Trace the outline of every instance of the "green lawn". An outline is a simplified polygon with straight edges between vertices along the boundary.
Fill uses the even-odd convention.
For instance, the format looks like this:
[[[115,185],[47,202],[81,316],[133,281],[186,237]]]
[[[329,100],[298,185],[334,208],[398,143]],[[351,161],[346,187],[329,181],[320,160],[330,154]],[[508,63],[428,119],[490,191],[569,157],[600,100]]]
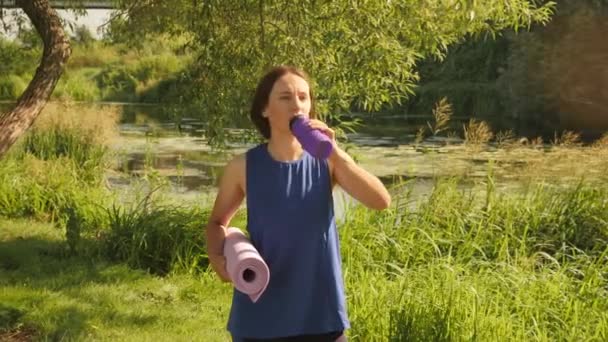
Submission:
[[[162,277],[153,276],[143,271],[131,269],[122,264],[113,265],[99,260],[87,260],[81,257],[69,257],[61,231],[49,224],[42,224],[26,220],[12,221],[0,220],[0,329],[10,326],[11,330],[0,334],[0,340],[22,333],[34,332],[41,340],[175,341],[225,341],[229,339],[224,327],[229,308],[231,291],[229,286],[208,275],[200,277],[181,275]]]
[[[522,192],[504,192],[496,190],[489,179],[486,193],[462,192],[453,181],[437,181],[430,196],[414,204],[407,196],[394,201],[391,209],[381,212],[352,207],[339,226],[349,314],[352,326],[348,333],[350,341],[604,341],[608,338],[608,190],[603,183],[547,185],[534,186]],[[163,248],[174,248],[188,265],[199,259],[200,251],[192,241],[202,223],[197,220],[208,211],[192,212],[177,208],[152,206],[148,211],[118,213],[102,231],[103,236],[88,235],[75,255],[70,253],[61,228],[31,220],[0,220],[0,341],[16,335],[19,339],[97,341],[229,341],[225,328],[230,302],[231,288],[211,275],[175,263],[167,276],[155,276],[137,267],[161,265],[173,255],[159,252]],[[96,248],[119,241],[125,262],[111,264]],[[243,227],[243,219],[235,221],[236,226]]]

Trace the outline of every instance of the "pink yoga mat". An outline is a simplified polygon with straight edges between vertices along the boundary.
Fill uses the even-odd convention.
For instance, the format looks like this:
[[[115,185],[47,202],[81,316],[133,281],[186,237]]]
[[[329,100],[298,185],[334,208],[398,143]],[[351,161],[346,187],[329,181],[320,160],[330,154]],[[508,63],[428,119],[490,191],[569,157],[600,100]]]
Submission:
[[[248,295],[254,303],[258,300],[265,290],[269,281],[270,273],[267,265],[258,252],[243,232],[239,228],[231,227],[227,229],[224,247],[224,255],[226,258],[226,268],[232,282],[236,289],[243,293]]]

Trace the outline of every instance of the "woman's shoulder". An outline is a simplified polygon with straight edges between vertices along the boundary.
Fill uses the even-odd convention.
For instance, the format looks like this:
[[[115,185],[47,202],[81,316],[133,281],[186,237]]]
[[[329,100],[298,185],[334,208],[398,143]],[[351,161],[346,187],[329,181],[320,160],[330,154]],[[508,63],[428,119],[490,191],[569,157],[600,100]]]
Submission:
[[[224,167],[222,179],[227,184],[237,184],[243,191],[246,187],[245,171],[246,169],[246,158],[244,153],[241,153],[234,156]]]
[[[252,147],[241,153],[235,154],[230,161],[226,165],[226,169],[230,169],[234,171],[238,170],[239,171],[244,171],[247,163],[247,159],[254,157],[259,154],[264,152],[265,144],[259,144]]]
[[[240,153],[233,156],[231,160],[230,159],[226,165],[226,169],[234,170],[238,170],[243,169],[244,171],[246,160],[246,154],[247,152],[243,153]]]

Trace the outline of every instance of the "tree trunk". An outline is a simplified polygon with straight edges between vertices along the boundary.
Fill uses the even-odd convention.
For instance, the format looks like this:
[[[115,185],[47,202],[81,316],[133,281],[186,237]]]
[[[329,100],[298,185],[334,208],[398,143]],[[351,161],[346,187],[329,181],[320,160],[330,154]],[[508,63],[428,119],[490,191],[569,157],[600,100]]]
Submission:
[[[16,5],[22,8],[43,40],[44,48],[42,59],[31,82],[18,100],[13,110],[0,116],[0,159],[17,140],[34,122],[46,104],[63,72],[66,63],[71,53],[69,41],[64,31],[59,18],[55,10],[51,8],[48,0],[17,0]]]

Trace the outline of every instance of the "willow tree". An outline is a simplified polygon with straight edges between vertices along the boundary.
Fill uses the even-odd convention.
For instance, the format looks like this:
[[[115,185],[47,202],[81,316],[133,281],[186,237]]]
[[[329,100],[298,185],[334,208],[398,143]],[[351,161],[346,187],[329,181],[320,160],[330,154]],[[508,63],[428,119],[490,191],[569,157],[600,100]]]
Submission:
[[[46,104],[63,72],[71,51],[69,41],[63,29],[61,21],[56,12],[51,7],[48,0],[15,0],[16,5],[23,10],[42,39],[44,45],[42,59],[30,83],[18,100],[14,108],[9,112],[0,114],[0,158],[34,122]]]
[[[289,0],[209,0],[203,1],[181,0],[117,0],[118,13],[113,17],[112,35],[128,38],[132,42],[142,42],[146,35],[160,33],[189,38],[187,45],[196,53],[196,61],[188,73],[193,82],[190,93],[183,94],[186,101],[197,106],[212,138],[221,136],[222,128],[245,116],[250,97],[258,77],[273,64],[291,64],[303,68],[312,76],[317,92],[321,114],[328,119],[349,108],[356,107],[368,111],[400,102],[411,94],[418,78],[415,69],[416,61],[430,55],[442,58],[450,45],[460,41],[470,35],[493,34],[507,28],[525,28],[536,22],[545,23],[549,20],[554,3],[534,0],[336,0],[332,1],[304,0],[296,2]],[[45,56],[32,82],[14,110],[0,119],[0,156],[29,127],[47,100],[69,55],[69,47],[61,30],[57,29],[55,17],[46,0],[16,1],[25,9],[45,8],[41,17],[28,14],[45,43]]]
[[[119,4],[121,11],[112,27],[112,34],[136,42],[145,41],[144,36],[150,33],[159,33],[189,37],[188,47],[193,48],[198,58],[189,72],[194,84],[186,98],[196,103],[211,135],[220,133],[222,128],[246,116],[249,100],[258,77],[272,65],[289,64],[301,67],[313,77],[322,115],[329,120],[350,107],[372,112],[383,106],[399,103],[411,95],[418,78],[414,68],[418,60],[429,56],[444,57],[449,46],[473,35],[493,35],[506,28],[525,29],[534,23],[548,23],[555,3],[520,0],[398,0],[323,1],[313,0],[292,1],[236,0],[197,1],[123,0]]]

